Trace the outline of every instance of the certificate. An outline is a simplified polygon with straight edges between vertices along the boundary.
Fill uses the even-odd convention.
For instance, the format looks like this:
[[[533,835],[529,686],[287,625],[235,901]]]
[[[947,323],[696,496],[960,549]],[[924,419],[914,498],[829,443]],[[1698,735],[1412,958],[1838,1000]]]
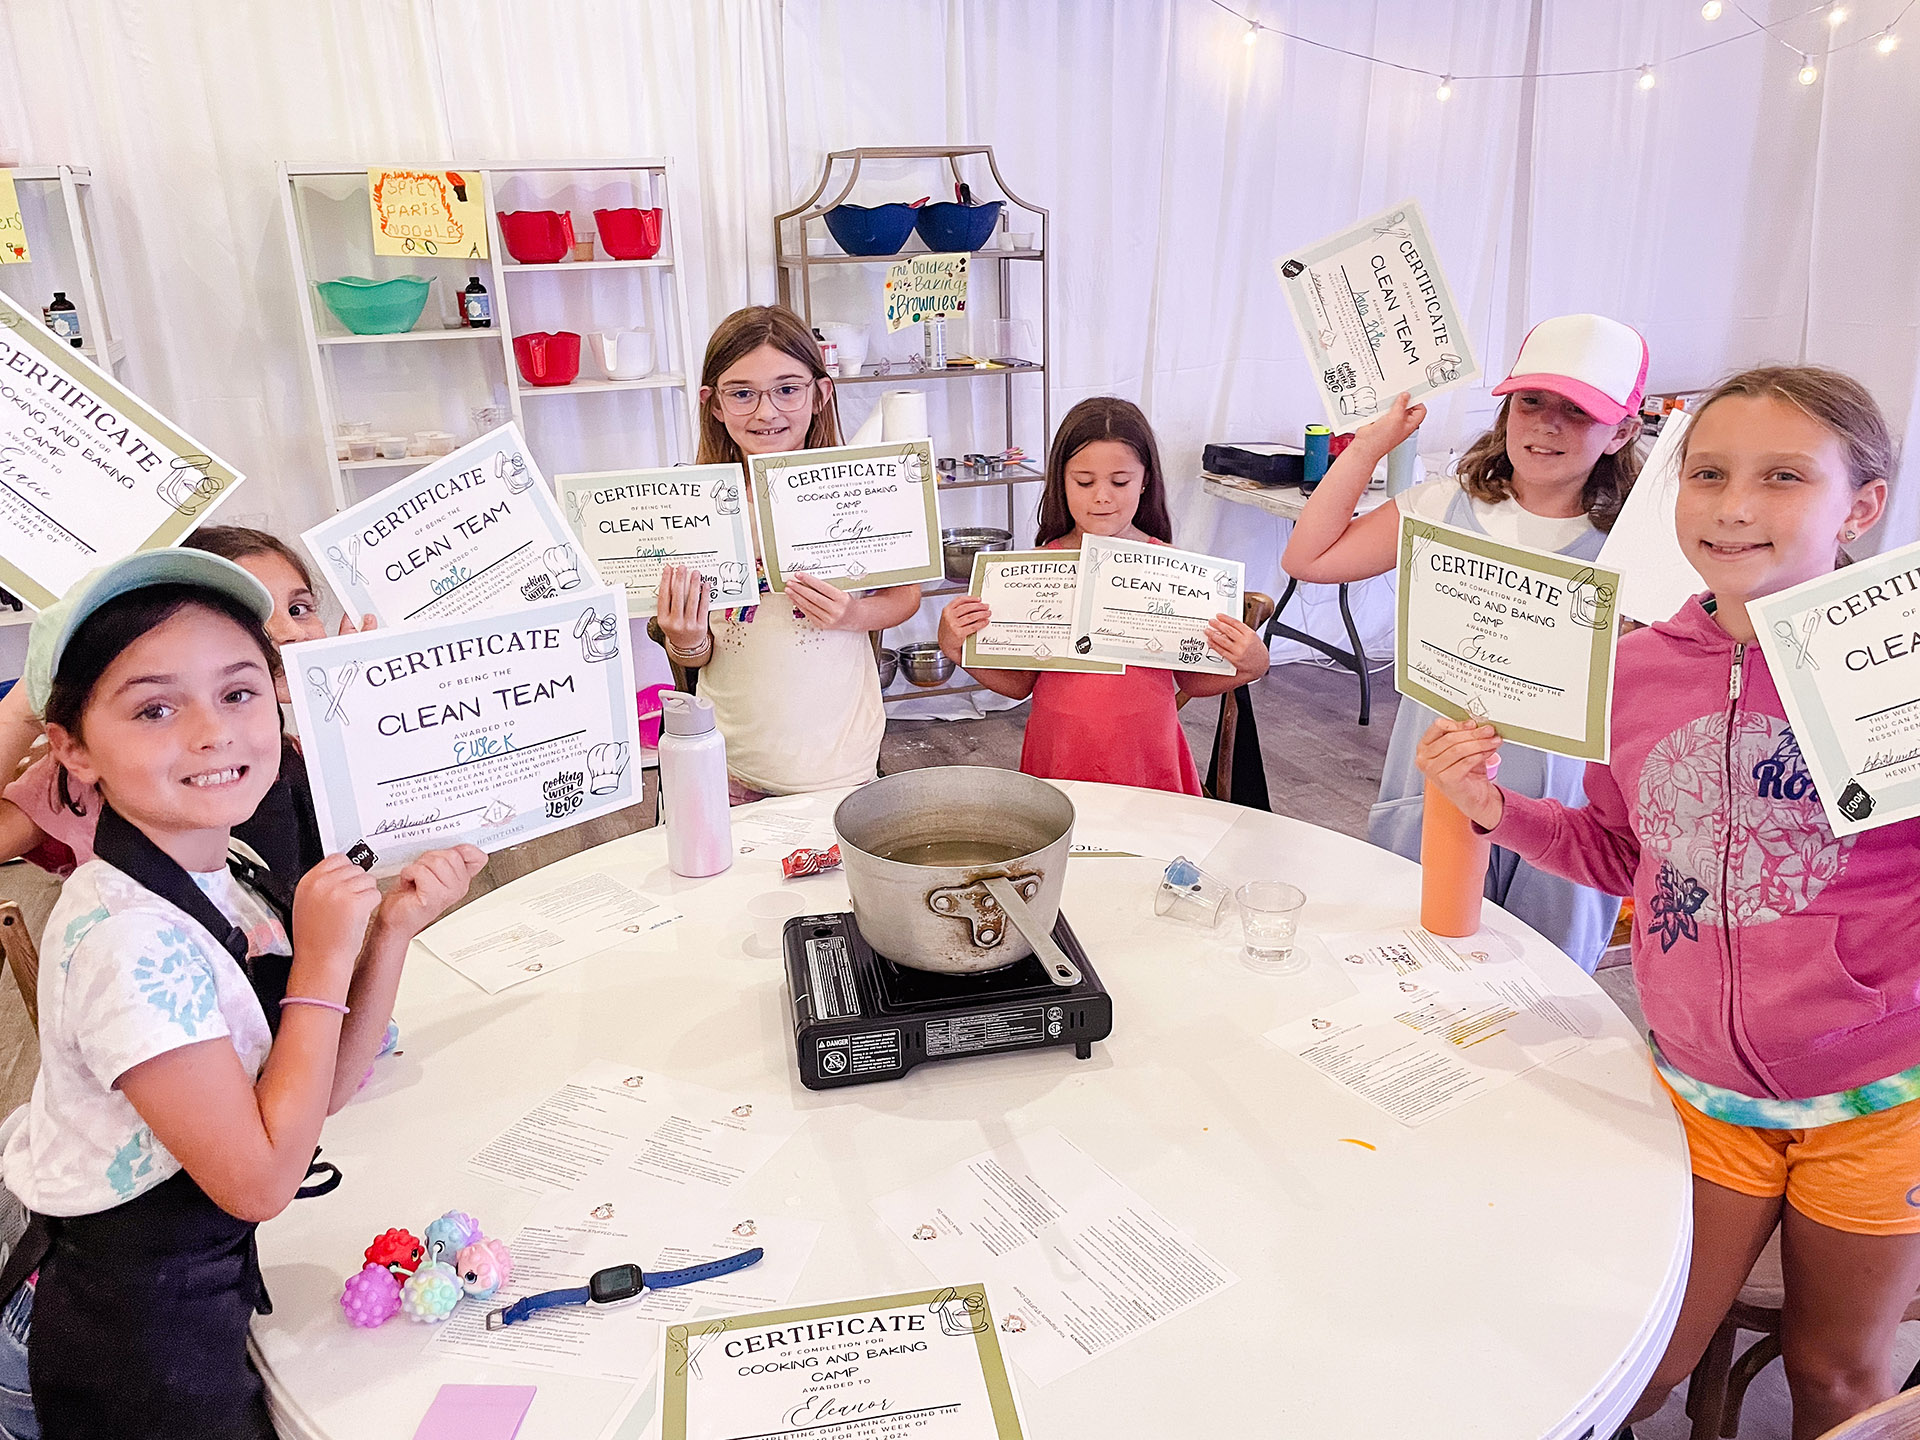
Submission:
[[[409,622],[495,614],[591,583],[591,573],[582,569],[576,544],[516,427],[510,423],[415,472],[388,489],[302,533],[302,538],[350,615],[374,614],[383,628]]]
[[[668,1326],[663,1353],[662,1440],[772,1440],[805,1435],[837,1440],[1018,1440],[1024,1434],[986,1293],[977,1283],[878,1298],[848,1301]]]
[[[1395,689],[1456,720],[1470,718],[1493,724],[1504,738],[1539,749],[1591,761],[1607,761],[1620,575],[1579,559],[1502,544],[1480,535],[1405,515],[1400,534]]]
[[[429,849],[470,841],[488,853],[632,804],[640,796],[638,727],[624,591],[595,588],[492,617],[478,616],[300,643],[283,652],[324,846],[385,873]]]
[[[1410,200],[1304,249],[1281,256],[1274,263],[1335,430],[1348,430],[1384,411],[1403,390],[1416,402],[1431,394],[1465,384],[1479,374],[1479,367],[1417,202]]]
[[[975,552],[969,595],[988,603],[992,617],[986,627],[965,640],[962,663],[965,669],[1063,670],[1096,673],[1121,673],[1125,665],[1079,658],[1073,653],[1071,620],[1079,571],[1080,551],[1045,549],[1015,552]]]
[[[943,573],[936,477],[930,441],[923,439],[751,457],[752,476],[764,562],[772,589],[784,590],[788,573],[806,573],[846,590],[866,589],[938,579]]]
[[[743,498],[743,471],[737,463],[561,475],[555,477],[567,521],[604,585],[625,585],[634,617],[643,618],[655,614],[660,570],[668,563],[700,569],[710,587],[709,610],[756,604],[758,592],[751,524]]]
[[[1220,612],[1238,618],[1242,608],[1243,563],[1152,544],[1087,535],[1083,540],[1073,616],[1073,652],[1080,657],[1126,665],[1232,675],[1235,667],[1211,647],[1205,636],[1206,625]]]
[[[1844,836],[1920,815],[1920,545],[1911,545],[1748,604],[1748,610],[1792,726],[1793,735],[1835,835]],[[1765,799],[1800,799],[1808,775],[1784,764],[1772,778],[1756,772]]]
[[[5,295],[0,295],[0,584],[37,610],[49,606],[90,570],[138,551],[172,546],[205,520],[243,482],[240,473],[153,411]]]

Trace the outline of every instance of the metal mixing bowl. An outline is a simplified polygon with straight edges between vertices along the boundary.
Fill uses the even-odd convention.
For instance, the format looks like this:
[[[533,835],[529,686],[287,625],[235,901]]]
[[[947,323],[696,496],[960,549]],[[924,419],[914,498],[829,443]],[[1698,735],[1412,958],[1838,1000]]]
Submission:
[[[899,647],[897,654],[898,667],[910,683],[925,688],[936,687],[943,684],[954,672],[954,662],[943,653],[936,642],[917,642]]]
[[[1012,548],[1012,534],[1007,530],[990,527],[956,527],[941,530],[945,574],[949,580],[965,584],[971,579],[974,554],[979,551],[1006,551]]]
[[[881,648],[877,653],[877,661],[880,687],[884,690],[894,682],[898,671],[898,656],[896,650],[889,648]]]

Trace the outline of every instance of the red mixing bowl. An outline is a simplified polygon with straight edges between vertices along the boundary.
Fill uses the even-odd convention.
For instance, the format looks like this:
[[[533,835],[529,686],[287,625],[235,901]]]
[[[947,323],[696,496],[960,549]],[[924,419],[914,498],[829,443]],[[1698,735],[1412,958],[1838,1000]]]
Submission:
[[[520,371],[527,383],[537,386],[558,386],[572,383],[578,377],[580,366],[581,336],[574,332],[533,332],[514,337],[514,347]]]
[[[565,259],[575,241],[570,212],[550,211],[501,212],[498,218],[505,245],[515,261],[525,264],[553,263]]]
[[[615,259],[652,259],[662,246],[662,209],[614,208],[594,211],[602,247]]]

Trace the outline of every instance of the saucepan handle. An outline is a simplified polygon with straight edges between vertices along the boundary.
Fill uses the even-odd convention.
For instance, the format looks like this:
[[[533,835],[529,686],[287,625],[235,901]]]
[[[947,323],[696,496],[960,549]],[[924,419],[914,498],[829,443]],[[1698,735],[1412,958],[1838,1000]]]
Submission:
[[[1010,881],[1003,876],[987,876],[981,882],[1041,959],[1051,981],[1062,989],[1082,984],[1083,976],[1079,969],[1055,941],[1047,927],[1042,925]]]

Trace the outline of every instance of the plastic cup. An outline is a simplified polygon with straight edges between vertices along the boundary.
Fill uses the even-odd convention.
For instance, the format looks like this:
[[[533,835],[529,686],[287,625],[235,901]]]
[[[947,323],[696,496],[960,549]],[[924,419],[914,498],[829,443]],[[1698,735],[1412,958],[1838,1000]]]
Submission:
[[[746,911],[753,928],[753,946],[762,955],[777,955],[781,952],[786,921],[807,911],[808,905],[800,896],[782,891],[772,891],[755,897],[747,903]]]
[[[1300,915],[1308,897],[1299,888],[1280,882],[1253,882],[1240,886],[1236,892],[1243,928],[1242,961],[1254,970],[1271,975],[1297,974],[1308,967],[1308,956],[1296,943]]]

